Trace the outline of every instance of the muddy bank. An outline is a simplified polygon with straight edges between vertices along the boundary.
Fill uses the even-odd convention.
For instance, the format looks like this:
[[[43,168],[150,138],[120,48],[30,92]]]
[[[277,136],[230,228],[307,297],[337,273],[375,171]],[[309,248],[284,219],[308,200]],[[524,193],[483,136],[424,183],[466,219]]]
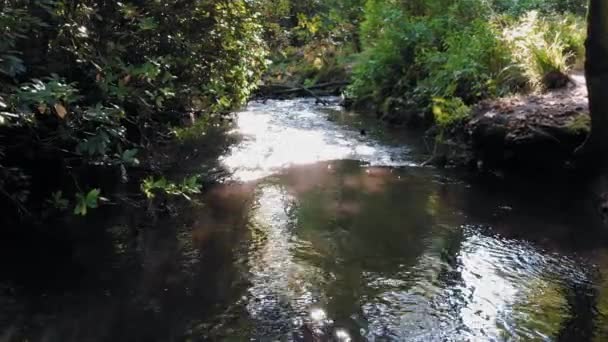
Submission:
[[[576,166],[575,150],[585,141],[590,129],[590,121],[587,90],[585,77],[581,74],[570,75],[570,82],[567,87],[541,94],[523,95],[483,101],[474,107],[471,119],[452,130],[449,137],[437,150],[441,155],[431,159],[436,164],[470,168],[478,171],[495,173],[503,178],[506,172],[512,175],[516,174],[525,178],[546,181],[550,179],[556,184],[576,183],[584,180],[580,185],[584,190],[589,215],[599,218],[606,225],[608,221],[608,170],[593,170]]]
[[[582,73],[575,73],[569,76],[569,81],[565,87],[541,93],[515,95],[508,97],[484,100],[473,106],[470,119],[450,130],[444,142],[433,152],[432,143],[437,132],[433,127],[427,132],[429,149],[428,154],[435,153],[432,163],[438,165],[462,166],[494,170],[517,171],[524,174],[547,169],[568,168],[572,162],[575,149],[583,143],[589,131],[590,123],[587,91],[585,78]],[[355,102],[350,98],[344,98],[341,105],[349,110],[372,113],[390,126],[404,126],[416,129],[427,129],[432,126],[432,114],[420,109],[420,104],[416,105],[416,99],[407,100],[389,97],[381,107],[374,107],[367,98]],[[259,88],[257,95],[259,99],[282,99],[296,97],[312,97],[317,99],[317,103],[325,104],[321,97],[343,93],[347,83],[342,81],[335,81],[307,87],[296,85],[267,85]],[[422,108],[431,106],[427,103]]]
[[[584,76],[579,74],[571,75],[571,81],[567,87],[541,94],[522,95],[484,101],[474,107],[471,119],[463,125],[453,130],[446,149],[448,163],[459,165],[471,165],[477,167],[507,169],[529,172],[537,170],[567,166],[571,161],[575,150],[585,139],[588,133],[590,120],[589,116],[587,90]]]

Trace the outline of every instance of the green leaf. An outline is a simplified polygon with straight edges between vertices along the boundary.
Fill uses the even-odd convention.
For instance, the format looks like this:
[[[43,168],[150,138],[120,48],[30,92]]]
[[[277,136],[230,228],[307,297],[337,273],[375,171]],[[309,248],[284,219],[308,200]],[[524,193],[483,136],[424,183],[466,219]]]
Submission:
[[[99,189],[93,189],[85,195],[82,193],[76,193],[76,204],[74,210],[74,214],[77,215],[83,216],[87,215],[88,209],[94,209],[98,207],[98,203],[99,199],[100,191]]]
[[[98,206],[98,202],[100,193],[100,189],[92,189],[86,196],[86,203],[87,207],[92,208],[97,208]]]
[[[87,209],[86,204],[85,204],[81,202],[77,202],[77,204],[74,210],[74,213],[75,215],[86,216],[87,212]]]
[[[48,203],[56,209],[60,210],[64,210],[68,208],[69,202],[68,200],[63,197],[63,192],[61,191],[57,191],[53,193],[52,192],[51,198],[46,202]]]
[[[85,216],[87,213],[87,206],[83,194],[77,192],[76,197],[76,204],[74,210],[74,214],[76,215]]]

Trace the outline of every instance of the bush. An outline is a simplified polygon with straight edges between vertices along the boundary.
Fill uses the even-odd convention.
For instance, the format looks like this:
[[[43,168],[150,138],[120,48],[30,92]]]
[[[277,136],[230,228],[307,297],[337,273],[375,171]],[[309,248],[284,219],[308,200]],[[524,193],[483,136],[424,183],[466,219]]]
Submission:
[[[425,69],[426,77],[419,82],[420,86],[428,89],[431,96],[448,97],[458,97],[470,104],[484,98],[506,93],[514,86],[508,82],[497,83],[498,75],[502,73],[511,62],[510,52],[505,44],[500,40],[495,28],[486,21],[476,19],[470,24],[460,30],[448,33],[443,39],[443,45],[423,52],[417,59],[416,63]]]
[[[271,50],[270,58],[273,62],[263,80],[267,83],[286,85],[309,86],[319,83],[346,80],[351,63],[349,57],[360,49],[358,28],[363,11],[362,5],[365,0],[328,0],[324,1],[312,0],[264,0],[255,2],[255,6],[259,9],[264,18],[265,35],[268,39]]]
[[[189,2],[161,0],[152,2],[130,1],[114,2],[49,0],[37,1],[7,0],[0,8],[0,106],[0,205],[30,212],[43,211],[47,198],[55,198],[57,203],[69,200],[79,214],[98,205],[92,199],[110,191],[105,183],[118,183],[125,178],[128,169],[137,165],[139,151],[150,148],[151,144],[189,112],[211,113],[233,109],[244,103],[258,82],[265,65],[265,46],[262,40],[262,27],[246,0],[202,0]],[[101,181],[101,175],[118,177],[109,182]],[[59,191],[63,194],[61,198],[52,197]]]
[[[426,111],[431,109],[432,98],[457,98],[469,105],[487,97],[503,96],[513,92],[556,87],[568,83],[567,73],[572,67],[581,65],[584,53],[585,26],[583,18],[578,13],[583,2],[550,0],[495,1],[475,0],[459,1],[441,0],[405,2],[370,0],[366,3],[364,19],[361,26],[361,36],[364,49],[357,59],[349,92],[356,104],[373,103],[376,108],[382,108],[383,115],[394,121],[395,114],[387,114],[387,110],[398,109],[407,115],[413,111]]]
[[[357,99],[370,99],[378,105],[387,97],[416,97],[422,111],[427,110],[424,104],[430,104],[433,97],[458,97],[469,103],[505,92],[511,87],[507,77],[503,77],[504,82],[496,83],[500,76],[511,62],[508,46],[502,41],[494,25],[482,18],[491,11],[483,1],[457,1],[437,0],[429,2],[409,2],[403,6],[390,2],[368,1],[362,31],[364,49],[355,68],[349,94]],[[406,99],[403,103],[417,105]]]
[[[434,39],[433,32],[429,24],[418,18],[408,16],[404,10],[384,2],[368,1],[366,9],[366,16],[362,28],[363,50],[353,71],[352,83],[349,89],[349,94],[356,98],[371,97],[378,103],[386,97],[393,95],[402,95],[414,86],[418,77],[418,69],[416,63],[416,56],[427,47],[431,49]]]
[[[437,97],[433,99],[433,113],[435,121],[441,132],[446,130],[469,117],[470,113],[470,108],[459,98],[439,98]]]
[[[568,64],[576,68],[582,69],[584,64],[585,54],[585,42],[587,35],[587,26],[584,17],[570,14],[554,16],[552,20],[549,21],[549,25],[546,37],[551,35],[551,32],[555,32],[555,35],[559,37],[564,49],[564,53],[570,56]]]
[[[318,40],[320,41],[311,42],[302,47],[290,47],[286,48],[280,53],[276,52],[272,59],[272,62],[264,76],[264,81],[270,84],[284,84],[294,86],[311,86],[320,83],[339,81],[344,81],[348,79],[347,68],[350,61],[348,57],[353,55],[352,46],[348,45],[335,45],[327,40]]]

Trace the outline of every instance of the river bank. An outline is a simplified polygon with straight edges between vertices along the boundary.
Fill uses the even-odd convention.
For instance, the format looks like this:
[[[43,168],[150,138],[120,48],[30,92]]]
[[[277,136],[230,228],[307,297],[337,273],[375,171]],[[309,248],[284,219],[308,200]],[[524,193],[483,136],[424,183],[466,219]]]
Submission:
[[[447,137],[444,161],[453,165],[463,165],[489,169],[499,169],[531,174],[543,170],[557,170],[570,167],[573,161],[575,149],[583,143],[590,129],[587,92],[585,80],[583,74],[572,74],[568,85],[561,89],[550,90],[541,94],[519,95],[483,101],[473,107],[471,115],[465,122],[451,130]]]
[[[521,179],[550,179],[556,182],[577,182],[579,178],[589,179],[584,185],[588,190],[592,215],[598,215],[606,219],[603,207],[608,207],[607,197],[608,187],[603,175],[580,169],[576,164],[574,151],[585,141],[590,129],[590,122],[586,81],[582,72],[578,71],[569,75],[565,86],[540,92],[484,100],[472,106],[469,115],[443,133],[441,139],[437,139],[438,131],[432,120],[432,114],[419,111],[403,112],[403,108],[411,107],[398,100],[387,99],[388,106],[376,108],[370,103],[360,100],[355,103],[350,99],[343,96],[341,103],[344,107],[384,121],[387,127],[407,126],[417,132],[426,131],[426,137],[421,137],[419,145],[425,145],[429,156],[427,163],[442,167],[462,168],[478,174],[490,173],[503,178],[507,175],[514,175]],[[281,87],[263,87],[263,98],[276,94],[278,99],[297,95],[315,97],[318,104],[325,104],[319,97],[345,90],[342,82],[329,82],[320,86],[318,95],[309,89],[292,85]],[[329,93],[324,93],[324,85],[329,85]],[[365,134],[367,128],[361,127],[361,134]]]

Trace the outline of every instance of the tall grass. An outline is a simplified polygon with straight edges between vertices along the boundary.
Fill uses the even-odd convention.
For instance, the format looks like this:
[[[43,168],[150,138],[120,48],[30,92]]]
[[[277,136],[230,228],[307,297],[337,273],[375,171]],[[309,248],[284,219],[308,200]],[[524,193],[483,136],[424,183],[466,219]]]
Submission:
[[[551,19],[541,17],[537,11],[531,11],[520,19],[510,23],[503,32],[503,39],[509,44],[514,60],[520,67],[529,85],[532,90],[542,90],[549,87],[547,75],[557,74],[566,75],[576,66],[580,66],[584,57],[584,45],[585,35],[584,26],[576,18],[565,16],[556,16]]]

